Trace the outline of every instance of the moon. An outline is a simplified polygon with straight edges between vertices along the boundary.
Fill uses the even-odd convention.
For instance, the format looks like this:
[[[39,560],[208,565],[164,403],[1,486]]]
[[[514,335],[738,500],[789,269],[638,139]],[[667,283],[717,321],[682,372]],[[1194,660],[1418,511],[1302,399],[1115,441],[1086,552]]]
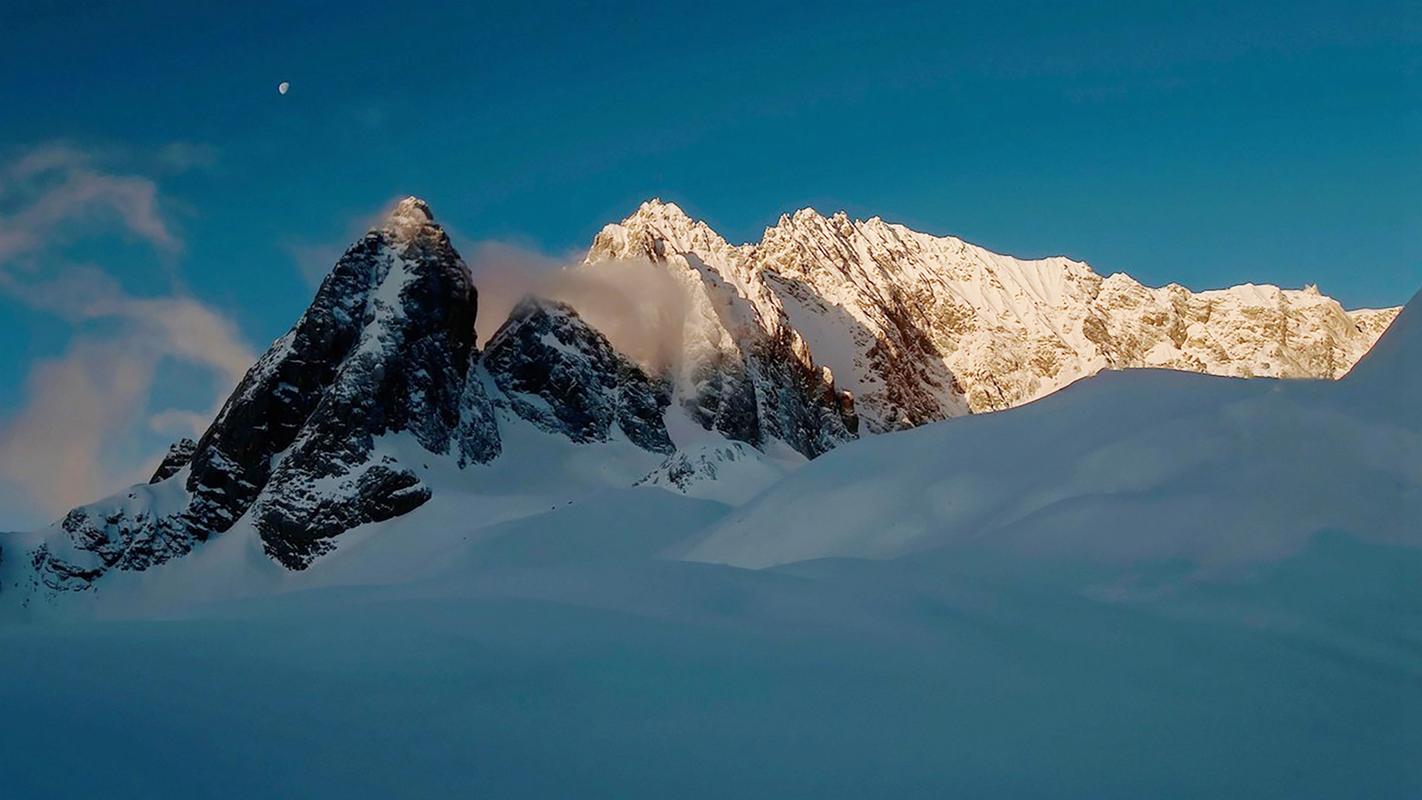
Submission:
[[[288,81],[283,81],[278,84],[277,90],[278,89],[279,94],[284,95],[289,91],[290,85]]]

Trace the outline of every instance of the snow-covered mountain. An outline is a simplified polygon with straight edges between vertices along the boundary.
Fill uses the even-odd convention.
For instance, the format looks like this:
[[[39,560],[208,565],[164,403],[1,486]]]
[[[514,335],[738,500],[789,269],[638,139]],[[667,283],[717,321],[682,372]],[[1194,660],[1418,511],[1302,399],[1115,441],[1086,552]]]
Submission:
[[[674,206],[654,202],[645,204],[623,224],[608,226],[597,236],[584,263],[589,270],[608,260],[648,259],[665,267],[683,288],[687,307],[681,333],[679,363],[673,364],[673,392],[692,418],[707,428],[758,447],[775,437],[807,457],[814,457],[857,434],[858,422],[851,397],[835,387],[835,375],[816,363],[803,336],[789,320],[776,295],[768,289],[759,272],[742,263],[738,252],[703,224],[691,221]]]
[[[636,363],[568,304],[531,297],[521,301],[480,353],[474,340],[479,296],[463,261],[422,200],[408,198],[340,258],[299,321],[253,365],[201,439],[174,444],[149,483],[74,510],[48,529],[7,539],[0,555],[0,582],[32,595],[90,589],[106,572],[140,572],[177,558],[217,535],[242,540],[286,570],[305,570],[358,530],[368,532],[444,496],[435,515],[515,514],[529,503],[559,505],[607,488],[653,487],[733,505],[744,502],[800,465],[865,432],[881,432],[1026,402],[1100,369],[1156,365],[1224,374],[1332,378],[1345,373],[1394,317],[1396,310],[1346,312],[1318,292],[1247,286],[1195,295],[1178,286],[1149,290],[1123,275],[1099,278],[1086,265],[1064,259],[1019,262],[950,238],[934,238],[874,219],[862,223],[803,211],[782,218],[758,244],[735,247],[670,204],[653,201],[599,234],[580,269],[595,272],[620,259],[650,260],[675,280],[686,301],[673,359],[657,364]],[[480,500],[460,509],[473,481]]]
[[[756,335],[782,342],[802,366],[829,368],[825,378],[850,391],[861,422],[874,433],[970,413],[1008,408],[1042,397],[1084,376],[1112,368],[1159,367],[1240,377],[1338,378],[1368,350],[1399,309],[1347,311],[1313,287],[1295,291],[1249,284],[1196,294],[1177,284],[1149,289],[1123,273],[1100,277],[1087,264],[1060,257],[1029,261],[996,254],[953,237],[932,236],[875,218],[857,222],[840,213],[827,218],[808,208],[782,217],[757,244],[732,245],[702,222],[691,219],[675,205],[654,200],[598,234],[587,257],[589,265],[610,259],[648,258],[668,266],[707,297],[687,323],[691,365],[700,369]]]

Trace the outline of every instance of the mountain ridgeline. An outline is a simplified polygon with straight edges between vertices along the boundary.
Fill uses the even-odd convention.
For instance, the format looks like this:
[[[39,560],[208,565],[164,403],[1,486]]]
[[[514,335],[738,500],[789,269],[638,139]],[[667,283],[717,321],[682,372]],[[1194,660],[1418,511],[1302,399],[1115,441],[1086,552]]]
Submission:
[[[641,482],[678,491],[760,455],[808,460],[858,436],[1019,405],[1104,368],[1163,367],[1238,376],[1337,378],[1347,372],[1389,325],[1397,309],[1348,311],[1316,291],[1250,286],[1197,294],[1175,285],[1151,290],[1120,274],[1102,278],[1084,264],[1060,258],[1021,262],[948,237],[933,237],[874,219],[862,222],[803,211],[782,218],[757,245],[734,246],[672,205],[653,200],[597,236],[581,270],[622,259],[649,259],[675,276],[687,299],[680,357],[655,370],[631,360],[567,304],[531,296],[520,302],[481,352],[474,337],[479,295],[467,267],[423,201],[410,197],[340,257],[302,317],[250,369],[202,437],[173,445],[148,484],[74,510],[3,558],[25,562],[23,587],[52,592],[88,589],[109,570],[143,570],[180,556],[246,520],[269,559],[300,571],[334,548],[347,530],[412,512],[432,497],[413,450],[448,459],[475,481],[505,453],[517,428],[589,445],[619,441],[666,460]]]
[[[684,277],[703,301],[688,319],[687,340],[707,342],[710,353],[759,335],[781,343],[801,361],[829,370],[840,389],[851,392],[858,418],[868,432],[895,430],[968,413],[1006,409],[1040,398],[1080,378],[1106,369],[1156,367],[1240,377],[1340,378],[1348,371],[1396,317],[1399,308],[1347,311],[1313,287],[1295,291],[1249,284],[1197,294],[1177,284],[1149,289],[1123,273],[1102,277],[1084,263],[1059,257],[1027,261],[997,254],[955,238],[932,236],[875,218],[858,222],[841,213],[825,218],[809,208],[782,217],[757,244],[732,245],[705,224],[690,218],[675,205],[654,200],[596,236],[587,263],[635,257],[649,258]],[[706,368],[694,359],[682,370]]]

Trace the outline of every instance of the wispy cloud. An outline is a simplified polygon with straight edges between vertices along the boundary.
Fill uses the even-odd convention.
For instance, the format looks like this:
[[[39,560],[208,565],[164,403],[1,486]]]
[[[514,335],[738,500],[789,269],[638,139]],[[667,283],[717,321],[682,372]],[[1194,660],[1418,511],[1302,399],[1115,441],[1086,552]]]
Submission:
[[[140,299],[119,295],[108,298],[100,311],[85,312],[116,322],[116,330],[103,335],[77,335],[62,355],[34,363],[25,382],[24,403],[12,417],[0,422],[0,479],[22,488],[37,514],[50,516],[140,479],[158,453],[143,450],[138,433],[151,429],[177,436],[197,434],[216,410],[216,401],[229,392],[255,358],[230,321],[199,302],[188,298]],[[201,367],[210,375],[215,405],[205,410],[166,409],[145,417],[155,395],[154,377],[165,358]]]
[[[0,167],[0,293],[30,308],[56,316],[72,325],[71,341],[60,355],[30,364],[19,409],[0,422],[0,498],[7,506],[0,526],[39,522],[142,478],[160,453],[145,447],[145,432],[190,436],[199,430],[256,357],[228,316],[196,298],[178,293],[141,297],[125,291],[118,280],[99,266],[66,264],[57,251],[85,237],[121,232],[159,257],[172,258],[184,245],[163,211],[165,201],[152,178],[107,169],[105,155],[57,144],[26,150]],[[211,408],[149,410],[161,393],[154,384],[161,364],[169,360],[197,367],[209,376],[213,398]],[[201,156],[182,149],[167,156],[189,164]]]
[[[3,170],[4,180],[0,184],[0,197],[16,211],[0,214],[0,262],[53,246],[76,234],[117,222],[122,230],[169,254],[181,249],[181,242],[159,211],[157,184],[145,177],[109,173],[94,166],[91,156],[68,145],[52,145],[25,152]]]

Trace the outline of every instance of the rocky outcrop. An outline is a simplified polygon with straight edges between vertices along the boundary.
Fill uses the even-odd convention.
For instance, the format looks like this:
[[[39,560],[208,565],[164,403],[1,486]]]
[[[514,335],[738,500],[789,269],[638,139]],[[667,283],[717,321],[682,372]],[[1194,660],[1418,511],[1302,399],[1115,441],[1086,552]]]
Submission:
[[[683,495],[735,505],[740,505],[783,478],[792,468],[782,459],[777,459],[743,442],[708,439],[700,443],[689,444],[668,456],[660,465],[636,482],[637,486],[655,487]]]
[[[150,485],[168,479],[190,464],[196,449],[196,441],[186,437],[172,444],[149,481]]]
[[[653,471],[638,481],[635,485],[658,486],[684,494],[688,494],[701,484],[715,481],[721,478],[724,471],[732,469],[740,462],[755,458],[755,451],[744,443],[732,441],[717,445],[712,445],[673,453]]]
[[[670,401],[666,385],[648,377],[641,368],[616,351],[602,334],[589,327],[570,306],[549,300],[526,298],[515,307],[508,320],[491,338],[484,356],[484,366],[501,393],[502,399],[515,414],[546,431],[561,434],[578,443],[607,442],[615,428],[636,445],[652,452],[669,453],[674,450],[663,416]]]

